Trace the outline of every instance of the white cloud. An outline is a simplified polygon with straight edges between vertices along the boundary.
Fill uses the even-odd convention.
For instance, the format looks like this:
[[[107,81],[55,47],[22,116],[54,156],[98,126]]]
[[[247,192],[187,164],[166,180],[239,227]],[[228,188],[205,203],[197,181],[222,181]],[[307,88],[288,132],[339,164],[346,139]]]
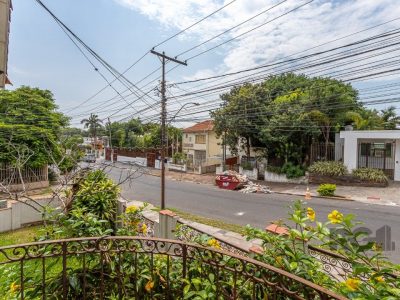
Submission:
[[[273,61],[337,38],[395,18],[400,15],[400,7],[397,0],[315,0],[315,1],[252,32],[241,37],[235,41],[227,44],[221,49],[213,51],[222,55],[220,64],[211,69],[198,70],[193,77],[208,74],[233,71]],[[167,28],[183,29],[232,0],[114,0],[119,3],[140,13],[157,22]],[[206,40],[215,35],[280,2],[281,0],[238,0],[222,11],[191,29],[184,36],[198,42]],[[206,48],[197,49],[187,54],[182,58],[186,58],[218,43],[236,36],[284,13],[308,1],[290,0],[257,18],[233,30],[214,41],[207,44]],[[336,44],[340,44],[386,30],[400,25],[400,20],[378,28],[374,31],[369,31]],[[331,47],[335,44],[328,44],[325,48]]]

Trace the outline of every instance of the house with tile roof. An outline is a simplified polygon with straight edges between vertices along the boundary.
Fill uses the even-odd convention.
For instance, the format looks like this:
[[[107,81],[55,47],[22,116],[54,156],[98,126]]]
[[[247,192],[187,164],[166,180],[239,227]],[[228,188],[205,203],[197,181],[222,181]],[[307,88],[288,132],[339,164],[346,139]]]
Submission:
[[[187,154],[188,162],[189,166],[197,167],[201,165],[210,164],[220,164],[223,154],[222,142],[221,138],[218,138],[214,130],[214,125],[213,120],[207,120],[196,124],[183,130],[183,141],[182,146],[183,152]]]

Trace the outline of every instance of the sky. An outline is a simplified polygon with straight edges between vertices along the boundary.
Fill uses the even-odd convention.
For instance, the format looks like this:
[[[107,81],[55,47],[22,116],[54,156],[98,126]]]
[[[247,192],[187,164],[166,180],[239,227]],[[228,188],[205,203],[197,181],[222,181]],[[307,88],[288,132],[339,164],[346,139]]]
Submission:
[[[42,0],[62,21],[105,60],[116,69],[121,72],[159,43],[225,5],[224,9],[156,48],[157,51],[165,51],[167,55],[188,61],[188,67],[181,66],[167,74],[167,81],[171,83],[234,71],[275,61],[343,36],[389,21],[378,28],[341,41],[321,47],[320,50],[374,34],[399,27],[400,19],[390,21],[400,16],[400,7],[397,0],[315,0],[310,3],[305,0],[110,0]],[[145,102],[138,101],[122,110],[134,96],[130,95],[124,99],[112,98],[124,93],[125,87],[117,82],[89,100],[87,100],[108,84],[100,73],[110,82],[114,77],[96,63],[97,72],[49,15],[33,0],[13,0],[13,7],[9,51],[9,77],[13,84],[12,89],[25,85],[51,90],[60,109],[72,117],[71,126],[78,126],[79,121],[93,112],[105,118],[111,115],[113,121],[129,116],[140,116],[140,109],[157,102],[159,98],[157,91],[151,91]],[[157,86],[161,70],[157,70],[152,76],[140,82],[142,78],[160,66],[160,61],[156,56],[148,54],[125,75],[145,92]],[[199,56],[191,59],[195,55],[237,36],[238,38]],[[258,14],[256,18],[213,39],[217,35]],[[208,42],[189,52],[178,55],[203,42]],[[175,103],[169,108],[178,109],[181,104]],[[157,115],[158,107],[148,113]],[[248,33],[257,26],[261,27]]]

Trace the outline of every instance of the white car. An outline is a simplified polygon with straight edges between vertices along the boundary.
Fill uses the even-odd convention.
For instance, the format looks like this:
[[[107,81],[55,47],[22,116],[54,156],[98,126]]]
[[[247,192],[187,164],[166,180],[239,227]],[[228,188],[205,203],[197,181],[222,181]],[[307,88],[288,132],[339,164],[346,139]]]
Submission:
[[[94,154],[85,154],[85,155],[82,159],[82,161],[91,163],[95,163],[96,162],[96,158]]]

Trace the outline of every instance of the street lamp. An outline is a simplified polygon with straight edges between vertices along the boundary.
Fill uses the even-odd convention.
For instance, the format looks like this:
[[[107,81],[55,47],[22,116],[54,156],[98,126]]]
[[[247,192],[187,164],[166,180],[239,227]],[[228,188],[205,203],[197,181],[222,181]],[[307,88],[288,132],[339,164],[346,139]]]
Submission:
[[[161,209],[164,210],[165,208],[165,157],[165,141],[163,138],[161,142],[162,143],[162,147],[161,168]],[[184,107],[188,105],[198,106],[201,104],[193,102],[188,102],[181,106],[180,108],[165,126],[165,132],[166,132],[165,136],[168,143],[168,132],[167,130],[168,126],[175,118]]]
[[[201,105],[199,104],[201,103],[193,102],[190,102],[183,104],[180,108],[170,120],[167,124],[167,126],[172,122],[183,108],[188,105],[197,106]]]

